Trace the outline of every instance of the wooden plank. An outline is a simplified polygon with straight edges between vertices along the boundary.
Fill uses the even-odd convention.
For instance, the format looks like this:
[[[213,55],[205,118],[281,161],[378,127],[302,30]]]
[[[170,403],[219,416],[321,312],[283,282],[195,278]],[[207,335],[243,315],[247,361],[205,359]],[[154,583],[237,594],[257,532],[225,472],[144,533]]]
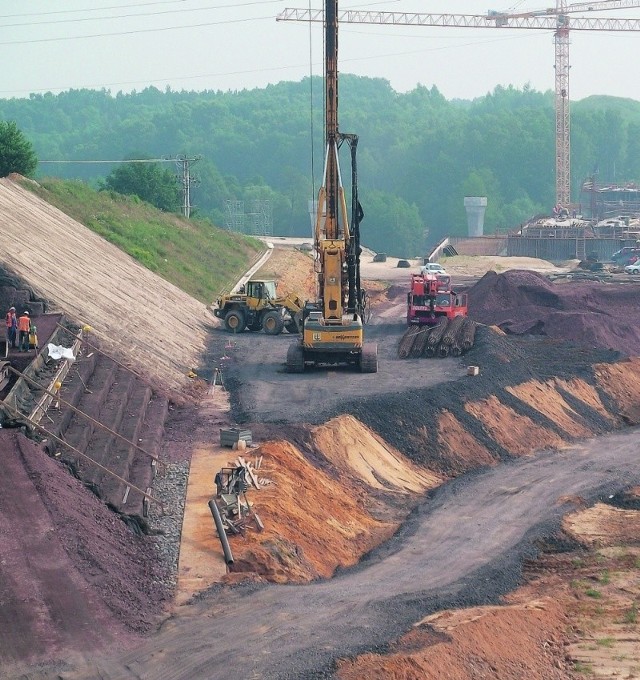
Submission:
[[[260,485],[258,480],[256,476],[250,466],[242,457],[238,457],[238,460],[242,466],[244,466],[247,470],[255,488],[260,489]]]

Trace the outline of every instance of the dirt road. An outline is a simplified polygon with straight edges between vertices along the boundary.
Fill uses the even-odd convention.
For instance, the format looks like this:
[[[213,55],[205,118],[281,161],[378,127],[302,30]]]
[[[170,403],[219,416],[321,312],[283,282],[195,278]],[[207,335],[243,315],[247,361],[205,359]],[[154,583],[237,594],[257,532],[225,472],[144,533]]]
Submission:
[[[225,380],[233,389],[234,397],[233,414],[238,422],[307,422],[316,424],[324,421],[323,414],[335,410],[342,403],[351,403],[364,395],[388,394],[436,385],[443,382],[457,379],[465,373],[464,361],[457,357],[428,362],[418,359],[398,360],[397,349],[399,339],[406,330],[406,325],[401,323],[372,324],[366,327],[366,341],[378,343],[379,369],[377,374],[362,374],[349,368],[309,369],[302,376],[285,373],[286,348],[299,337],[285,333],[279,336],[267,336],[262,333],[253,334],[245,333],[235,336],[236,349],[230,353],[233,357],[226,363]],[[229,335],[219,331],[225,338]]]
[[[233,415],[237,422],[309,423],[316,424],[323,422],[328,414],[334,414],[344,405],[353,404],[364,396],[386,395],[428,387],[459,379],[467,371],[464,358],[449,358],[428,362],[418,359],[399,359],[397,355],[398,342],[406,330],[406,285],[410,274],[408,269],[397,269],[392,260],[385,263],[368,264],[368,275],[372,281],[398,282],[388,290],[385,301],[375,306],[370,322],[365,328],[365,341],[377,344],[379,363],[378,374],[362,374],[348,367],[307,369],[303,376],[288,374],[285,370],[287,348],[300,337],[286,333],[276,336],[246,332],[232,337],[236,349],[226,353],[230,358],[223,360],[225,382],[233,391]],[[221,329],[216,334],[220,339],[212,344],[222,347],[230,335]]]
[[[128,654],[97,660],[79,674],[59,674],[63,678],[153,678],[157,680],[237,678],[307,678],[330,677],[334,660],[370,649],[380,649],[428,613],[446,607],[492,602],[518,582],[521,560],[533,551],[533,540],[552,531],[562,514],[571,508],[562,498],[577,496],[589,500],[604,498],[640,481],[637,452],[640,430],[632,429],[559,452],[550,452],[502,466],[444,485],[416,511],[396,536],[356,567],[331,580],[304,586],[225,587],[211,592],[193,604],[186,606],[151,640]]]

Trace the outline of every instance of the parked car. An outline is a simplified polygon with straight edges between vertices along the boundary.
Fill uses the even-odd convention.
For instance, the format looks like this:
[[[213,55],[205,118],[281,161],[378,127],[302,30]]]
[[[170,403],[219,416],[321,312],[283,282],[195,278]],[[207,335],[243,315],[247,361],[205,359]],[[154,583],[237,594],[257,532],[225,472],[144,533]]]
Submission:
[[[433,262],[428,262],[421,267],[420,272],[421,274],[430,273],[437,274],[446,275],[447,273],[443,266],[441,264]]]
[[[640,259],[640,248],[629,247],[625,247],[611,255],[614,263],[621,267],[624,267],[630,264],[633,264]]]
[[[640,274],[640,261],[637,261],[632,264],[628,265],[624,268],[625,272],[629,274]]]

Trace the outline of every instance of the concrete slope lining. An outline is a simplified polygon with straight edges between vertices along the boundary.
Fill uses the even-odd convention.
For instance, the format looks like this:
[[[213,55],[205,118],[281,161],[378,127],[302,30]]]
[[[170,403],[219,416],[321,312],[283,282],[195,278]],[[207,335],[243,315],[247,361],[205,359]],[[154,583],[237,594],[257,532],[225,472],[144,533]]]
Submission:
[[[105,349],[125,363],[129,362],[144,369],[150,381],[163,383],[170,388],[179,389],[185,385],[189,369],[196,366],[205,347],[206,325],[215,321],[206,306],[139,264],[128,255],[81,224],[9,179],[3,177],[0,181],[0,228],[9,247],[3,250],[1,260],[43,297],[55,303],[68,317],[78,323],[89,324]]]

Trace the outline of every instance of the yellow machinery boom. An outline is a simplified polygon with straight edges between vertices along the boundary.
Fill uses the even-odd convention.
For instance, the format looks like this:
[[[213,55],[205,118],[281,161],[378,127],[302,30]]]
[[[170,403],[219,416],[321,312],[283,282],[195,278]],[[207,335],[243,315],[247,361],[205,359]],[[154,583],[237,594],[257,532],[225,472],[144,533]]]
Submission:
[[[325,0],[325,98],[326,152],[322,185],[319,192],[314,235],[315,247],[315,270],[317,278],[317,300],[306,304],[303,316],[303,331],[301,340],[291,345],[287,357],[287,369],[291,372],[303,372],[308,365],[354,365],[364,372],[377,372],[377,345],[364,342],[363,327],[367,313],[367,297],[360,284],[359,262],[360,258],[359,223],[363,215],[357,196],[357,176],[355,160],[357,136],[340,134],[338,126],[338,72],[337,65],[338,43],[338,0]],[[351,148],[352,172],[352,227],[350,230],[345,194],[339,164],[339,147],[346,140]]]

